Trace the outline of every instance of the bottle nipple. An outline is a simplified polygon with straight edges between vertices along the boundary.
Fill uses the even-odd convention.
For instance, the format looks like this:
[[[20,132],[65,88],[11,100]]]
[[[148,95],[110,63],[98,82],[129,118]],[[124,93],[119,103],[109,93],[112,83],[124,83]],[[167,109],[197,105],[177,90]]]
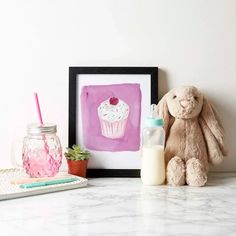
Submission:
[[[157,105],[156,104],[152,104],[150,107],[150,110],[149,115],[145,120],[145,125],[146,127],[150,127],[163,126],[164,122],[162,118],[158,117],[157,109]]]
[[[152,104],[150,107],[150,113],[149,117],[151,118],[155,118],[153,119],[157,118],[157,110],[156,112],[157,105],[156,104]]]

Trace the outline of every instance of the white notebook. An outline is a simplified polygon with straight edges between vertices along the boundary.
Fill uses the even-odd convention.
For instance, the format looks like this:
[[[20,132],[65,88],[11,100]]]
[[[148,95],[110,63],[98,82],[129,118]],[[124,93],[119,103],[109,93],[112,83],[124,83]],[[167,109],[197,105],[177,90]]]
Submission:
[[[55,175],[59,177],[62,176],[66,178],[69,177],[75,177],[79,179],[77,180],[69,183],[65,183],[46,186],[30,188],[26,189],[22,188],[21,189],[19,184],[13,184],[14,181],[20,179],[29,178],[29,176],[21,169],[17,169],[14,168],[10,169],[0,169],[0,200],[4,200],[22,197],[35,195],[54,192],[73,189],[83,187],[87,185],[88,180],[84,178],[68,174],[65,172],[61,172]]]

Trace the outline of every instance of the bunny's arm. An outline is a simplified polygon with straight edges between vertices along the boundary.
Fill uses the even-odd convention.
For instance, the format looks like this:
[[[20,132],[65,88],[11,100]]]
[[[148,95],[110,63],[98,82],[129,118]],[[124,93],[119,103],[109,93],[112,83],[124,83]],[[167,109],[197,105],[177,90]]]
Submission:
[[[222,162],[225,156],[224,149],[222,153],[222,151],[219,144],[204,120],[201,118],[199,118],[199,123],[205,140],[208,153],[208,159],[211,164],[216,165]]]

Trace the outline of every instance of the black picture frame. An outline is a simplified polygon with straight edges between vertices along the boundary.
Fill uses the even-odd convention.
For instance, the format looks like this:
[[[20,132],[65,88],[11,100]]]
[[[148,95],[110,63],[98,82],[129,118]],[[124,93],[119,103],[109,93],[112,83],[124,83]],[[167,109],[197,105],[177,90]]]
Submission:
[[[83,74],[135,74],[133,75],[142,74],[142,75],[146,74],[150,75],[151,89],[151,103],[157,104],[158,100],[158,67],[69,67],[69,110],[68,139],[68,146],[71,147],[72,145],[77,143],[76,137],[77,137],[77,104],[77,79],[78,75]],[[87,169],[87,177],[140,177],[140,169]]]

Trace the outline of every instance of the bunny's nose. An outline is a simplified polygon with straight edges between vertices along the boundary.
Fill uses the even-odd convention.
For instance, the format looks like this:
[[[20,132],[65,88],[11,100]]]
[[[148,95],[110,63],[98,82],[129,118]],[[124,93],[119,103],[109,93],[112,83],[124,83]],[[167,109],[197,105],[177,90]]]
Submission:
[[[189,102],[188,100],[184,100],[180,101],[181,106],[185,108],[186,107],[188,106]]]

